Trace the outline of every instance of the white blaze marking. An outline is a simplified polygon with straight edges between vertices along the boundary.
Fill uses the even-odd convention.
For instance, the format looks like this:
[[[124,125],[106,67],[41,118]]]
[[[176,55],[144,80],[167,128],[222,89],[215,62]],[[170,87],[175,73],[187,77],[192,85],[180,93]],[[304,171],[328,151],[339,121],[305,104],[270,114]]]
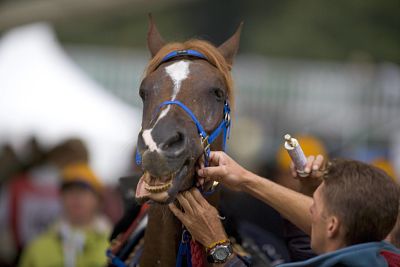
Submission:
[[[176,97],[180,90],[180,88],[182,81],[186,79],[188,77],[189,73],[189,64],[191,64],[187,61],[179,61],[165,68],[166,71],[170,77],[174,84],[174,87],[172,96],[171,100],[175,100]]]
[[[174,63],[165,68],[166,73],[168,74],[172,81],[174,85],[172,94],[171,101],[175,100],[180,90],[181,85],[182,81],[188,77],[190,72],[189,69],[190,62],[182,60]],[[171,107],[169,104],[160,114],[152,129],[148,129],[143,131],[142,136],[145,143],[149,148],[150,151],[154,151],[158,150],[157,144],[155,142],[152,137],[151,132],[160,119],[166,116]]]
[[[157,144],[155,142],[152,137],[151,133],[152,129],[148,129],[143,131],[142,136],[145,143],[148,147],[150,151],[154,151],[158,150]]]

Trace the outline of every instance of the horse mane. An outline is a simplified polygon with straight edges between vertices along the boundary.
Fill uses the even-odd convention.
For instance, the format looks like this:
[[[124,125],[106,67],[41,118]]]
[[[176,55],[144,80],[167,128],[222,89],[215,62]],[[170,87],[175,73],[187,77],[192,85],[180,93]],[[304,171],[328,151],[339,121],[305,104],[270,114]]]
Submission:
[[[151,73],[156,70],[161,63],[164,56],[173,51],[180,50],[187,50],[191,49],[196,50],[201,53],[205,55],[210,63],[220,71],[225,81],[226,87],[227,87],[228,99],[232,108],[234,105],[234,92],[233,81],[231,71],[232,66],[228,64],[223,56],[218,49],[214,45],[207,41],[203,40],[196,39],[192,39],[182,43],[176,42],[167,44],[160,49],[157,53],[150,61],[146,69],[145,74],[147,76]]]

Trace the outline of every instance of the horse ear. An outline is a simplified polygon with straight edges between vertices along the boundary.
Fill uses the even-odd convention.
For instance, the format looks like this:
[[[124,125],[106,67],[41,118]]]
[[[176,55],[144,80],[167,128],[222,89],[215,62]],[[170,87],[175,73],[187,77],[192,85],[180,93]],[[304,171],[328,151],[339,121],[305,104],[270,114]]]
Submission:
[[[243,25],[243,22],[241,22],[235,33],[226,41],[218,47],[218,49],[224,57],[228,64],[232,65],[236,54],[238,50],[240,41],[240,37]]]
[[[157,53],[165,44],[165,43],[156,26],[153,18],[151,12],[149,15],[149,28],[147,36],[147,40],[148,48],[150,52],[152,57],[154,57]]]

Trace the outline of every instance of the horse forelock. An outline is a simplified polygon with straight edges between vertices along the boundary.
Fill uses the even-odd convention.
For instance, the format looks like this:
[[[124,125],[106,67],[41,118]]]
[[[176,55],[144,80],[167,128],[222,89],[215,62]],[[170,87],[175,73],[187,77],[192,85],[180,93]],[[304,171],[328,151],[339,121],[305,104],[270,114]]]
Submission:
[[[216,47],[212,44],[206,41],[197,39],[193,39],[182,43],[174,42],[176,43],[169,43],[162,47],[158,52],[150,61],[146,69],[145,74],[147,76],[156,70],[161,63],[164,57],[169,53],[173,51],[180,50],[185,50],[192,49],[197,51],[203,54],[207,57],[209,63],[211,64],[219,70],[223,77],[225,82],[229,101],[231,108],[234,106],[234,89],[232,76],[231,71],[232,66],[227,63],[225,59]]]

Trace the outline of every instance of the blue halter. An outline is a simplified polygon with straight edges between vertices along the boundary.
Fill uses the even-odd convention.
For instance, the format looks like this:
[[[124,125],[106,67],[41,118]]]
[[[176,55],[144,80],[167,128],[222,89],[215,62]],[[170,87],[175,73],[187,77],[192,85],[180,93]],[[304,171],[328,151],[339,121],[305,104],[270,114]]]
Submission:
[[[231,122],[230,115],[230,107],[227,99],[224,104],[223,118],[221,122],[215,130],[209,135],[204,129],[200,122],[193,113],[186,105],[181,102],[177,100],[173,100],[169,101],[165,101],[158,106],[157,115],[162,108],[167,105],[176,105],[186,112],[195,124],[199,133],[204,152],[205,166],[208,166],[210,155],[210,146],[217,138],[222,132],[223,136],[223,149],[225,152],[226,146],[226,141],[229,137],[230,127]],[[206,56],[199,52],[195,50],[181,50],[168,53],[163,59],[160,64],[177,57],[188,56],[199,58],[207,60]],[[135,159],[137,165],[141,166],[142,159],[140,154],[137,149]]]
[[[173,58],[185,56],[190,56],[195,58],[199,58],[203,59],[208,60],[206,56],[199,52],[198,51],[189,49],[190,50],[179,50],[173,51],[169,53],[164,57],[160,63],[161,64]]]

